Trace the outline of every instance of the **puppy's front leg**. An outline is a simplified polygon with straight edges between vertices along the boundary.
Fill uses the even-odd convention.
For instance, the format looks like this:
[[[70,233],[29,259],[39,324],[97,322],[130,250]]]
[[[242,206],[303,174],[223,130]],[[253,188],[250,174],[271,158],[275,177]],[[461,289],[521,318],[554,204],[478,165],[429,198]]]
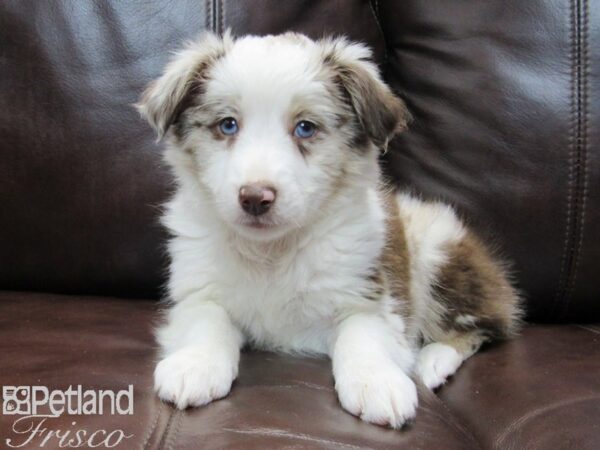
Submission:
[[[189,406],[200,406],[227,395],[238,372],[239,354],[243,339],[241,333],[231,322],[226,311],[216,303],[204,300],[193,294],[177,304],[169,311],[167,324],[158,330],[158,340],[162,348],[164,358],[158,363],[154,374],[156,391],[161,399],[174,403],[178,408],[183,409]]]
[[[394,428],[399,428],[407,421],[415,416],[417,404],[417,393],[415,385],[407,374],[413,365],[414,356],[403,335],[403,326],[400,318],[396,316],[385,317],[363,313],[348,316],[338,327],[337,337],[332,348],[332,359],[336,390],[342,407],[352,414],[358,416],[363,420],[381,425],[388,425]]]

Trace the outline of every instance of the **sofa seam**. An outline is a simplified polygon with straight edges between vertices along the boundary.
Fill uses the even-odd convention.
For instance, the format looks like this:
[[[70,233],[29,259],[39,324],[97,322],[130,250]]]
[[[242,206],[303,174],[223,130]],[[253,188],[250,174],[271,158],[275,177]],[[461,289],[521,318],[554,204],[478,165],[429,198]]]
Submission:
[[[448,413],[448,417],[451,418],[450,425],[452,427],[463,435],[467,437],[471,442],[477,446],[477,449],[482,449],[484,448],[482,444],[476,437],[469,427],[464,421],[464,419],[458,417],[458,416],[447,404],[440,396],[430,391],[431,395],[439,402],[444,410]],[[424,385],[420,385],[427,389]]]
[[[157,448],[161,450],[167,449],[167,442],[172,446],[171,439],[171,435],[170,437],[172,427],[177,415],[180,410],[173,409],[170,414],[166,425],[159,442]]]
[[[174,445],[177,441],[179,434],[181,426],[183,413],[179,410],[176,410],[174,418],[174,426],[173,431],[168,438],[168,450],[174,450]]]
[[[587,156],[589,116],[588,99],[588,77],[589,63],[588,38],[589,16],[589,0],[577,0],[579,35],[579,42],[578,73],[578,122],[580,138],[575,142],[578,148],[577,169],[578,167],[577,202],[579,215],[575,237],[571,269],[564,301],[565,302],[562,313],[562,319],[567,315],[575,286],[580,259],[584,232],[588,187],[588,173]]]
[[[369,0],[369,5],[375,21],[379,32],[383,41],[384,49],[384,57],[382,66],[384,71],[387,69],[388,61],[388,45],[386,36],[381,22],[379,6],[379,0]]]
[[[582,222],[585,217],[586,175],[585,163],[587,139],[587,66],[583,69],[583,63],[587,64],[587,46],[584,51],[582,46],[587,45],[587,0],[570,0],[570,37],[571,43],[569,55],[571,67],[571,121],[569,136],[569,146],[568,165],[569,165],[564,246],[561,261],[558,285],[554,301],[553,314],[564,316],[568,313],[568,305],[573,291],[583,231]],[[581,5],[584,1],[584,19],[582,28]],[[565,305],[561,307],[561,300],[565,300]]]
[[[162,401],[159,405],[159,407],[152,424],[149,428],[143,441],[142,445],[142,449],[145,450],[149,447],[148,446],[150,439],[154,433],[160,417],[162,414],[163,406]]]
[[[212,0],[205,0],[205,6],[206,12],[205,25],[206,29],[213,31],[212,30],[212,10],[211,8]]]
[[[224,31],[224,0],[218,0],[219,8],[219,15],[218,13],[219,21],[219,32],[221,35]]]
[[[565,232],[563,248],[560,265],[560,269],[557,288],[555,295],[552,314],[554,314],[559,306],[565,283],[568,261],[569,239],[571,233],[572,197],[573,173],[574,175],[573,161],[574,145],[576,108],[575,89],[575,78],[574,74],[576,70],[575,63],[576,46],[575,29],[574,23],[575,17],[574,9],[576,0],[570,0],[569,5],[570,6],[569,29],[570,49],[568,57],[571,68],[570,83],[570,120],[568,142],[568,175],[567,188],[566,209]]]
[[[220,28],[222,27],[219,21],[220,14],[219,13],[220,9],[222,6],[220,0],[206,0],[207,17],[206,21],[207,23],[206,25],[209,30],[215,34],[220,34],[221,32]]]
[[[218,21],[218,15],[217,6],[218,8],[217,0],[212,0],[211,11],[211,29],[216,35],[218,32],[218,24],[217,19]]]
[[[459,431],[471,441],[471,443],[475,444],[478,449],[483,449],[481,442],[476,438],[474,434],[469,427],[465,426],[467,425],[462,422],[462,418],[458,423],[456,414],[448,407],[444,401],[440,400],[442,406],[448,413],[452,415],[453,418],[452,423],[455,429]]]

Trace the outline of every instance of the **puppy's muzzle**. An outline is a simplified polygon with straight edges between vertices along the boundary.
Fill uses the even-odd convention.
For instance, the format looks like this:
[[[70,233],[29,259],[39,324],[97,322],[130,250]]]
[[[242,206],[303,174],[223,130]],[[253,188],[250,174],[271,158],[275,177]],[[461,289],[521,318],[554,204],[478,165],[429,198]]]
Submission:
[[[241,206],[244,211],[254,216],[259,216],[267,212],[271,207],[275,201],[276,197],[276,193],[275,189],[267,185],[255,184],[241,186],[239,193],[238,199]]]

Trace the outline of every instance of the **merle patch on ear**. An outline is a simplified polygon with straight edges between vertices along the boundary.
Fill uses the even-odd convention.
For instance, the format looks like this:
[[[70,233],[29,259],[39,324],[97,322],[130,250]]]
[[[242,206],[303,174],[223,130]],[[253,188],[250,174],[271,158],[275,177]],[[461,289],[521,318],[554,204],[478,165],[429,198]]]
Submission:
[[[350,42],[343,38],[325,39],[320,42],[323,48],[323,60],[325,65],[333,70],[335,82],[341,85],[364,131],[374,144],[379,147],[384,147],[393,136],[406,129],[411,117],[403,101],[395,95],[387,85],[382,81],[376,66],[371,60],[371,51],[364,45]]]
[[[183,50],[175,54],[160,77],[149,84],[143,93],[140,100],[135,106],[140,113],[156,131],[159,138],[163,137],[169,129],[177,120],[183,111],[192,104],[193,98],[200,92],[206,71],[216,59],[222,57],[233,44],[233,39],[227,31],[222,37],[209,33],[204,34],[199,40],[188,43]]]

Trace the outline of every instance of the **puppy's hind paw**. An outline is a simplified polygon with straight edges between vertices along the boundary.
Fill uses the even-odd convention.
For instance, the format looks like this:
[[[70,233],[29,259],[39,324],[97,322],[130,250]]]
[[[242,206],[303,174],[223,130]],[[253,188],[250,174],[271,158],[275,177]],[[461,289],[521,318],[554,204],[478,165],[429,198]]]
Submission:
[[[440,386],[446,382],[447,378],[454,374],[460,366],[463,360],[462,356],[458,353],[456,349],[448,345],[440,343],[434,343],[426,345],[420,352],[417,363],[417,373],[427,388],[432,390]]]

